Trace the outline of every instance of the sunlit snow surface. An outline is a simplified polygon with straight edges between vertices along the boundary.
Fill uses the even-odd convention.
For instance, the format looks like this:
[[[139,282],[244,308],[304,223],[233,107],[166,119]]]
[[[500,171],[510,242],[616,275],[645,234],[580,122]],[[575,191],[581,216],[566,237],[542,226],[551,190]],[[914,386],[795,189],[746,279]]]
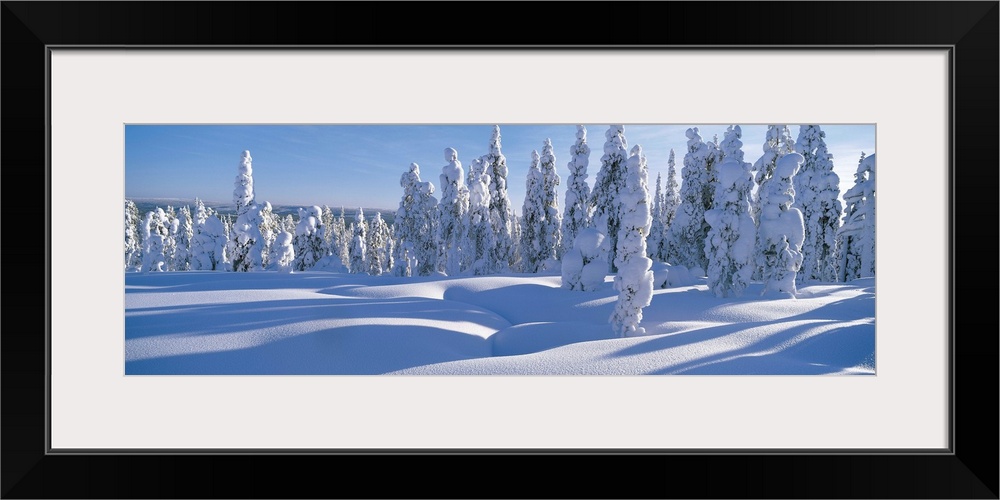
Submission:
[[[800,285],[796,299],[760,298],[761,284],[751,284],[741,298],[719,299],[708,291],[703,277],[693,285],[654,290],[652,304],[643,310],[644,336],[616,339],[608,322],[618,296],[609,277],[600,289],[588,292],[565,290],[556,275],[524,275],[400,278],[318,272],[274,273],[189,272],[125,274],[125,374],[313,374],[490,375],[789,374],[875,374],[875,291],[873,278],[842,284]]]

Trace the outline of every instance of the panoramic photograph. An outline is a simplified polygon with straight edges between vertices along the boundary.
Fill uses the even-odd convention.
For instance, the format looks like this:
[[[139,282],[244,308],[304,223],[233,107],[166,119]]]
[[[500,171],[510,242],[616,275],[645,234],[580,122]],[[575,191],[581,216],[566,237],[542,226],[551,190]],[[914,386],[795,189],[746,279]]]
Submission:
[[[124,126],[124,375],[876,375],[875,124],[500,124],[175,125],[129,124]]]

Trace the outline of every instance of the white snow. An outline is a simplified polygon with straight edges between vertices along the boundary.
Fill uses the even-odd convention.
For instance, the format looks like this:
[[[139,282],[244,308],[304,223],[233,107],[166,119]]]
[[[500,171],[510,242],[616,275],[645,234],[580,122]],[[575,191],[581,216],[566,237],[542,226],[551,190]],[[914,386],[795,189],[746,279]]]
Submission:
[[[595,292],[583,292],[560,288],[560,276],[514,274],[464,277],[399,277],[308,271],[289,274],[271,271],[248,273],[191,271],[166,273],[125,273],[125,374],[431,374],[494,375],[785,374],[874,374],[874,279],[801,286],[795,299],[759,299],[762,284],[752,283],[742,298],[716,298],[708,289],[704,278],[694,279],[691,285],[653,290],[650,305],[643,309],[644,336],[616,338],[607,322],[618,299],[609,275]]]

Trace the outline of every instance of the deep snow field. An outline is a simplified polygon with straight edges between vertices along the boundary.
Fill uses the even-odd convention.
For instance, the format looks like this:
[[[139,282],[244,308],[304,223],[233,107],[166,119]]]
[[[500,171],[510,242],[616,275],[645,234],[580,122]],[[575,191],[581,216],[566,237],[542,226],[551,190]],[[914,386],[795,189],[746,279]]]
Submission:
[[[154,374],[519,375],[764,374],[875,374],[875,279],[861,279],[849,283],[800,286],[796,298],[760,298],[761,284],[753,283],[740,298],[717,298],[708,291],[704,278],[692,285],[655,290],[651,305],[643,309],[644,336],[616,339],[608,321],[617,299],[610,274],[599,291],[564,291],[559,275],[523,274],[468,277],[421,277],[403,278],[313,271],[300,273],[187,271],[162,273],[125,273],[125,374]]]

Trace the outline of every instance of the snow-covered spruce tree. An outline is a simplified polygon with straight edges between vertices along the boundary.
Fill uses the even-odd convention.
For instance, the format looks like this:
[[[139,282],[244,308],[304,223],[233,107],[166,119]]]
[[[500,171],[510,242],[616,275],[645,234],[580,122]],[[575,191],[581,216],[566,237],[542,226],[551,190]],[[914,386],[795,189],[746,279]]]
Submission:
[[[558,265],[557,261],[561,258],[562,238],[562,217],[559,210],[558,201],[558,188],[561,180],[556,170],[556,159],[550,139],[546,137],[540,160],[540,167],[543,177],[543,204],[544,216],[540,241],[542,245],[541,253],[543,269],[552,269]]]
[[[440,179],[442,190],[440,205],[440,227],[438,269],[450,276],[455,276],[461,273],[462,251],[461,247],[465,238],[465,231],[464,224],[469,208],[469,192],[464,180],[464,171],[461,163],[458,159],[458,152],[452,148],[445,148],[444,153],[445,160],[449,163],[442,168]]]
[[[742,149],[743,145],[741,141],[742,131],[740,125],[732,125],[728,127],[720,147],[722,162],[726,159],[733,159],[737,161],[748,175],[744,179],[741,175],[742,184],[739,190],[740,195],[748,204],[752,204],[752,192],[754,185],[753,175],[751,171],[752,165],[744,160],[745,155]]]
[[[171,229],[171,235],[174,241],[175,249],[174,249],[172,269],[178,271],[186,271],[192,269],[191,262],[191,246],[194,233],[192,214],[189,206],[185,205],[179,209],[178,217],[174,220]]]
[[[843,195],[847,206],[844,216],[844,222],[838,233],[837,257],[839,262],[838,281],[846,282],[854,279],[875,276],[875,180],[876,154],[868,156],[862,155],[855,177],[855,184]]]
[[[260,230],[262,220],[261,215],[261,207],[254,203],[244,210],[243,214],[239,215],[233,225],[229,251],[233,270],[239,272],[263,271],[264,238]]]
[[[680,204],[679,186],[677,179],[675,164],[675,154],[673,149],[671,148],[668,161],[668,167],[667,182],[665,187],[662,218],[664,223],[665,230],[669,230],[675,218],[677,209]]]
[[[233,199],[236,211],[237,217],[244,214],[255,202],[252,172],[252,158],[249,150],[244,150],[242,153],[237,175],[234,184]]]
[[[795,146],[796,151],[804,157],[804,163],[794,178],[795,198],[794,206],[802,212],[805,223],[805,237],[802,250],[803,258],[802,268],[797,274],[797,282],[802,283],[816,280],[828,282],[835,281],[835,275],[830,272],[835,268],[833,253],[835,248],[835,236],[839,226],[842,210],[839,198],[839,178],[833,171],[832,155],[828,151],[824,140],[825,134],[818,125],[802,125],[800,129],[798,139]]]
[[[177,242],[176,238],[179,231],[179,225],[177,216],[173,207],[168,205],[164,212],[166,218],[165,223],[167,230],[167,234],[163,240],[163,253],[166,271],[175,271],[175,259],[177,251]]]
[[[283,273],[292,273],[295,259],[293,243],[293,235],[289,232],[282,230],[277,233],[274,241],[270,249],[271,253],[268,260],[271,262],[271,268]]]
[[[349,252],[349,272],[355,274],[367,273],[368,269],[368,259],[366,254],[367,246],[367,234],[368,230],[367,223],[364,217],[363,209],[359,208],[351,228],[353,235]]]
[[[375,215],[369,226],[368,232],[366,236],[366,255],[368,262],[368,274],[375,276],[379,276],[391,271],[393,263],[393,245],[392,236],[389,227],[382,217],[380,212],[376,211]]]
[[[624,136],[624,125],[611,125],[605,135],[604,153],[601,159],[602,165],[597,175],[591,198],[591,206],[593,210],[592,225],[604,234],[609,240],[609,254],[603,257],[608,263],[610,272],[617,272],[616,256],[618,236],[621,225],[621,217],[622,207],[618,194],[624,190],[625,180],[625,172],[628,155],[626,148],[627,142]]]
[[[521,269],[523,266],[523,261],[520,250],[519,242],[521,241],[523,232],[521,222],[522,218],[518,216],[516,211],[513,211],[511,219],[512,233],[512,240],[514,244],[511,248],[511,259],[508,268],[511,269]]]
[[[466,267],[474,274],[478,275],[489,274],[494,267],[489,265],[490,253],[495,246],[495,235],[491,225],[490,210],[490,194],[489,190],[490,178],[487,172],[488,167],[487,160],[484,156],[474,160],[470,165],[468,183],[470,206],[468,214],[466,241],[463,247],[463,256],[467,260]]]
[[[717,185],[713,207],[704,214],[711,227],[705,242],[705,252],[708,259],[707,282],[709,289],[718,297],[740,296],[749,284],[753,270],[753,253],[756,237],[756,229],[749,211],[749,203],[742,191],[745,184],[751,181],[750,174],[734,154],[724,160],[717,170]]]
[[[573,244],[563,257],[561,265],[561,287],[569,290],[590,291],[596,290],[602,286],[607,275],[608,264],[603,259],[609,252],[608,246],[609,242],[605,235],[595,228],[580,229]]]
[[[647,257],[646,240],[652,221],[649,199],[647,164],[640,146],[636,145],[632,148],[630,156],[627,161],[624,189],[618,194],[623,208],[616,257],[617,274],[614,280],[614,288],[620,292],[610,321],[614,332],[622,337],[645,334],[645,329],[639,326],[642,319],[642,309],[650,304],[653,291],[653,282],[652,261]]]
[[[710,227],[705,220],[706,205],[711,207],[711,200],[707,205],[703,197],[708,190],[704,186],[710,182],[708,168],[709,156],[715,152],[701,140],[697,127],[686,130],[688,152],[683,159],[682,182],[680,193],[681,201],[674,218],[668,230],[668,262],[675,265],[682,265],[689,269],[699,268],[704,271],[708,263],[704,251],[704,244]]]
[[[252,172],[252,158],[248,150],[244,150],[241,155],[240,163],[234,184],[233,199],[236,210],[236,220],[233,224],[229,238],[229,247],[227,251],[232,262],[234,271],[254,271],[262,269],[264,242],[259,228],[261,220],[260,209],[255,200]]]
[[[350,249],[353,239],[353,229],[349,228],[346,219],[344,207],[342,205],[339,215],[335,220],[335,248],[330,249],[330,253],[339,257],[342,263],[348,263],[350,260]]]
[[[438,204],[434,194],[433,183],[421,181],[419,165],[412,162],[407,171],[401,176],[400,184],[404,192],[394,220],[394,233],[396,254],[394,274],[398,276],[420,275],[425,276],[432,274],[436,268],[437,246],[437,222]],[[403,265],[409,267],[408,273]]]
[[[490,225],[494,232],[494,246],[488,263],[491,267],[489,274],[504,272],[511,268],[516,258],[517,240],[513,237],[514,227],[514,212],[507,191],[507,182],[508,170],[505,158],[501,150],[501,138],[499,126],[495,125],[489,147],[490,151],[486,156],[486,163],[488,167],[490,198]]]
[[[771,179],[778,160],[785,155],[794,152],[794,145],[787,125],[769,125],[766,134],[765,141],[762,146],[763,154],[753,165],[752,170],[755,174],[754,182],[759,187],[751,204],[752,208],[751,212],[756,224],[759,220],[759,215],[761,208],[766,202],[765,196],[771,191],[765,188]]]
[[[280,228],[280,221],[278,217],[274,212],[270,203],[265,201],[262,206],[260,214],[261,220],[259,228],[263,239],[262,260],[262,266],[265,270],[270,268],[270,258],[273,252],[271,250]]]
[[[126,272],[131,271],[140,271],[142,268],[142,241],[140,235],[140,224],[142,223],[137,206],[132,200],[125,199],[124,222],[124,234],[125,238],[124,249],[124,267]]]
[[[226,255],[227,240],[224,225],[217,215],[210,213],[199,200],[197,204],[196,220],[200,221],[195,225],[192,241],[192,268],[196,270],[217,270],[224,269],[228,262]]]
[[[143,226],[143,239],[144,243],[142,272],[160,272],[168,270],[167,259],[164,253],[165,242],[169,235],[169,230],[167,226],[168,219],[163,209],[158,208],[147,213]]]
[[[802,155],[793,152],[781,157],[773,170],[771,179],[764,187],[770,191],[761,198],[766,202],[761,209],[757,238],[759,251],[756,255],[757,265],[761,270],[764,284],[762,294],[778,294],[794,297],[796,291],[795,276],[802,263],[801,247],[804,239],[804,231],[802,213],[792,206],[795,193],[791,180],[804,160]]]
[[[564,255],[572,247],[579,232],[590,225],[590,188],[586,181],[590,153],[590,149],[586,141],[586,128],[582,125],[577,125],[576,141],[570,149],[571,160],[568,164],[570,174],[567,180],[567,186],[564,213],[562,221],[562,249],[559,255]]]
[[[326,256],[326,247],[322,237],[322,209],[318,206],[312,206],[306,209],[298,209],[299,219],[293,241],[294,254],[293,269],[297,271],[309,270],[321,259]]]
[[[544,221],[544,211],[542,206],[544,202],[542,173],[539,166],[539,154],[533,149],[531,162],[526,179],[526,192],[522,210],[521,224],[522,230],[520,241],[520,249],[522,261],[522,271],[528,273],[536,273],[540,269],[542,257],[541,227]]]
[[[647,255],[653,260],[657,262],[663,262],[667,260],[667,244],[665,238],[665,228],[662,216],[664,212],[663,205],[665,198],[662,191],[661,182],[661,175],[658,173],[653,198],[652,222],[649,235],[647,238]]]
[[[320,221],[322,229],[321,237],[322,237],[326,255],[336,255],[334,243],[335,239],[335,217],[330,207],[325,204],[322,208],[322,212]]]

